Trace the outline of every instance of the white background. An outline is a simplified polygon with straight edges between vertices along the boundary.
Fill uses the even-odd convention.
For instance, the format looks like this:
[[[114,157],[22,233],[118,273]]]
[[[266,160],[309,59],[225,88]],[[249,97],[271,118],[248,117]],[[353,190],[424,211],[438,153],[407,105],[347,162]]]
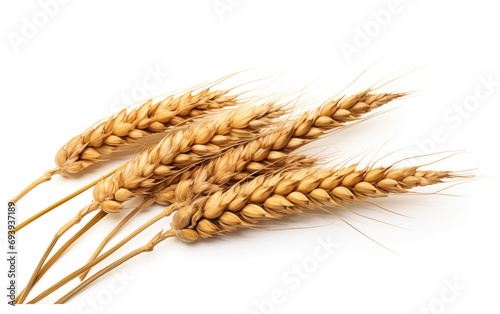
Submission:
[[[277,83],[265,92],[296,91],[309,86],[306,98],[319,100],[334,96],[370,65],[375,64],[346,93],[410,73],[384,87],[382,91],[416,91],[414,95],[387,107],[393,110],[312,145],[310,152],[341,153],[344,159],[361,152],[371,155],[390,138],[380,154],[407,148],[379,162],[384,166],[415,153],[461,150],[467,152],[427,167],[440,170],[472,169],[481,179],[450,188],[447,192],[460,197],[429,195],[392,197],[378,202],[381,206],[414,218],[405,218],[365,205],[350,206],[358,212],[404,228],[396,228],[338,210],[339,214],[369,236],[398,254],[391,253],[334,217],[293,217],[275,225],[273,229],[294,228],[286,231],[244,231],[191,245],[168,239],[151,253],[138,257],[104,277],[62,307],[9,307],[9,312],[65,312],[90,313],[128,311],[230,313],[423,313],[499,313],[500,279],[498,181],[498,152],[500,81],[499,9],[494,1],[432,1],[428,0],[374,1],[210,1],[69,1],[49,6],[50,18],[41,6],[49,1],[3,1],[0,9],[1,33],[2,199],[5,203],[36,177],[52,167],[54,153],[73,136],[129,103],[120,100],[123,95],[143,99],[216,79],[241,70],[254,68],[221,85],[226,87],[269,76]],[[19,280],[23,287],[56,230],[92,199],[89,191],[40,219],[19,233]],[[19,204],[19,222],[116,166],[117,162],[89,169],[84,175],[65,180],[57,177],[27,195]],[[66,254],[33,290],[30,299],[85,262],[99,241],[120,218],[108,217]],[[318,263],[298,288],[283,280],[296,265],[312,265],[319,239],[339,244],[327,259]],[[148,209],[125,230],[129,231],[162,209],[158,206]],[[122,254],[148,241],[166,223],[129,244]],[[278,305],[268,303],[275,289],[283,294]],[[448,290],[449,282],[461,285],[457,293]],[[489,91],[483,84],[486,79],[497,83]],[[155,69],[163,73],[153,80],[147,78]],[[113,279],[126,270],[122,285]],[[48,304],[64,294],[60,293],[43,300]],[[8,268],[3,257],[2,275]],[[447,185],[442,185],[426,191],[435,191]],[[436,161],[438,155],[423,160]],[[7,224],[2,214],[2,229]]]

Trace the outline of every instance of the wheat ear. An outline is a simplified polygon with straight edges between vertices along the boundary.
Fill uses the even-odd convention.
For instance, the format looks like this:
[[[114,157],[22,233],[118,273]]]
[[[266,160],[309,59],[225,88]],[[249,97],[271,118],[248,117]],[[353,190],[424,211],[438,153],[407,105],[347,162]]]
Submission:
[[[210,237],[220,233],[254,225],[261,220],[281,218],[289,214],[298,213],[303,213],[305,209],[319,209],[326,205],[343,207],[345,203],[362,201],[365,197],[383,197],[396,193],[407,193],[407,189],[441,183],[443,179],[458,177],[449,171],[419,171],[417,167],[399,168],[393,169],[383,167],[367,170],[355,170],[356,165],[340,170],[305,170],[286,172],[271,176],[261,176],[249,182],[235,185],[226,192],[219,192],[200,199],[194,206],[184,207],[175,213],[172,223],[172,227],[176,232],[177,237],[187,241]]]
[[[139,107],[129,112],[125,109],[97,125],[90,128],[83,133],[73,138],[57,152],[55,159],[56,167],[48,171],[18,194],[12,201],[16,203],[31,190],[40,184],[48,181],[56,174],[65,176],[77,173],[100,160],[101,156],[111,154],[119,148],[131,144],[147,136],[163,132],[168,129],[194,117],[203,115],[213,110],[237,104],[236,98],[240,95],[227,95],[231,90],[220,90],[212,91],[208,88],[194,95],[192,90],[179,97],[170,96],[160,102],[154,103],[151,99]]]

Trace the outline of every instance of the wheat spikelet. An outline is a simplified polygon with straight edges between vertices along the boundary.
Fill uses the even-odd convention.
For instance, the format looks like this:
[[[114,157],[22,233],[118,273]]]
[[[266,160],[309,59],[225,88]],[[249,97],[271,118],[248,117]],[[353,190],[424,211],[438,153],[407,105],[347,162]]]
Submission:
[[[124,147],[150,135],[160,133],[193,118],[202,116],[213,110],[237,104],[236,98],[240,95],[227,95],[231,90],[218,90],[212,91],[208,88],[193,95],[192,90],[177,98],[172,95],[157,103],[153,103],[152,99],[128,113],[126,108],[99,124],[88,129],[83,133],[74,137],[58,151],[55,157],[56,168],[48,171],[41,177],[26,188],[12,200],[16,202],[32,189],[38,185],[51,179],[53,175],[67,176],[77,173],[101,160],[102,155],[110,155],[118,149]]]

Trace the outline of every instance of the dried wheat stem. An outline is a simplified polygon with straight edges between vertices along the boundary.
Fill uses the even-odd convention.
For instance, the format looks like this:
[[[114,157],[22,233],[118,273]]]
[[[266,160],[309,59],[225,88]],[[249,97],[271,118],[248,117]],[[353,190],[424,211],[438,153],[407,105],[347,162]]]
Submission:
[[[96,258],[92,262],[88,263],[64,278],[43,292],[27,304],[33,304],[38,302],[70,281],[75,278],[76,278],[84,272],[89,270],[90,268],[99,263],[108,257],[136,236],[149,227],[160,220],[164,218],[169,216],[174,211],[178,209],[175,205],[166,207],[161,213],[151,219],[126,237],[110,249]]]
[[[15,231],[17,232],[32,222],[61,205],[75,197],[94,186],[100,181],[105,179],[112,175],[118,168],[117,168],[103,176],[97,179],[76,191],[67,196],[53,204],[29,218],[24,221],[16,227]]]
[[[41,269],[36,279],[34,280],[36,284],[39,280],[46,272],[64,252],[77,240],[87,231],[94,225],[107,215],[107,213],[101,211],[95,216],[81,229],[61,247],[52,257]],[[26,293],[25,289],[22,290],[21,295]]]
[[[310,137],[317,137],[323,132],[318,126],[317,130],[313,130],[313,125],[317,124],[321,117],[328,118],[328,114],[340,121],[350,121],[356,119],[361,113],[368,112],[372,106],[376,108],[382,104],[403,95],[393,96],[389,94],[379,95],[368,95],[369,89],[363,92],[349,97],[342,101],[335,101],[327,103],[322,109],[315,112],[303,115],[301,119],[285,132],[281,134],[281,137],[275,138],[267,137],[272,140],[270,148],[281,149],[289,142],[292,136],[309,138]],[[106,211],[111,212],[119,210],[123,207],[116,199],[109,200],[109,193],[96,193],[99,187],[99,183],[94,190],[94,197],[99,196],[102,200],[96,200],[101,208]],[[132,185],[136,187],[154,173],[150,169],[151,173],[149,175],[135,176],[122,176],[128,180],[132,179]],[[327,129],[336,127],[338,123],[332,118],[325,120],[320,126]],[[107,180],[100,182],[102,190],[110,190],[114,193],[119,192],[116,186],[105,185]],[[215,153],[215,150],[208,150],[204,147],[197,153]],[[269,153],[269,149],[261,149],[255,152]],[[148,160],[143,158],[142,165],[144,166],[148,164]],[[259,161],[264,158],[254,156],[253,159]],[[167,162],[168,165],[175,160],[171,157]],[[125,191],[129,193],[131,189],[124,186]],[[192,158],[181,158],[185,165],[187,159]],[[152,165],[153,169],[158,165]],[[134,178],[139,182],[133,182]],[[131,196],[127,194],[125,198]],[[182,152],[182,149],[177,150]],[[211,129],[204,129],[206,131]],[[158,154],[155,150],[154,153]]]
[[[143,253],[152,252],[155,246],[166,239],[175,235],[174,231],[170,230],[165,232],[161,231],[150,241],[142,247],[133,251],[117,260],[108,266],[98,272],[83,282],[61,298],[54,304],[62,304],[64,303],[77,293],[96,280],[106,273],[124,263],[134,257]]]
[[[57,173],[57,169],[53,169],[46,172],[39,178],[33,182],[24,189],[15,197],[12,200],[13,203],[16,203],[24,196],[30,191],[42,183],[46,182],[51,180],[52,176],[56,173]]]
[[[146,199],[138,206],[123,218],[108,234],[99,245],[95,251],[90,258],[88,264],[98,257],[104,247],[109,241],[128,221],[143,208],[147,207],[152,204],[154,200],[146,196]],[[90,269],[80,275],[80,280],[83,280],[90,270]],[[103,213],[103,211],[99,211]]]
[[[57,232],[49,245],[43,255],[36,267],[28,283],[22,293],[16,298],[15,303],[18,304],[22,304],[29,293],[35,282],[39,276],[41,269],[49,255],[52,250],[56,244],[59,238],[66,232],[74,225],[81,221],[81,219],[96,208],[96,203],[91,203],[93,204],[87,206],[78,212],[76,216],[68,222]]]

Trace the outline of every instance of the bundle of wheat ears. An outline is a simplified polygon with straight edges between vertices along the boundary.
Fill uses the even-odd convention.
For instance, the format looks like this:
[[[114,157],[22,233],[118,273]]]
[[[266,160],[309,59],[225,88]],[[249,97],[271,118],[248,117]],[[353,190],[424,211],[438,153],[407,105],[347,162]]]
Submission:
[[[214,86],[227,77],[209,86],[197,87],[181,95],[172,95],[156,103],[150,100],[134,109],[125,109],[74,137],[57,152],[55,158],[56,167],[48,171],[14,198],[12,202],[17,202],[36,186],[51,179],[56,174],[64,177],[85,171],[90,165],[107,161],[101,157],[133,147],[143,149],[116,169],[36,214],[16,227],[16,233],[33,221],[86,190],[93,187],[93,200],[57,231],[31,276],[29,282],[15,300],[16,305],[24,303],[33,287],[66,250],[103,218],[128,209],[127,202],[135,198],[141,198],[140,204],[133,209],[107,234],[86,263],[27,303],[37,303],[78,276],[82,282],[55,303],[62,303],[105,274],[135,256],[150,251],[163,240],[172,237],[188,242],[196,241],[243,228],[254,228],[263,220],[280,219],[291,214],[311,214],[326,212],[346,221],[333,213],[332,208],[348,208],[349,204],[355,202],[369,202],[370,198],[386,197],[392,194],[404,194],[417,187],[437,184],[451,179],[468,177],[467,173],[459,172],[424,170],[423,166],[399,167],[399,161],[388,166],[379,166],[371,162],[366,167],[344,163],[328,167],[319,165],[327,161],[317,156],[294,153],[297,149],[323,136],[337,132],[368,118],[370,112],[395,100],[405,97],[409,93],[378,93],[379,87],[371,87],[349,96],[335,96],[322,102],[315,109],[294,115],[301,101],[300,97],[241,96],[249,92],[234,93],[234,89],[215,90]],[[170,222],[146,244],[103,267],[86,280],[89,271],[142,232],[174,213]],[[163,210],[105,252],[104,247],[126,223],[130,222],[139,211],[155,203],[166,206]],[[50,257],[59,239],[88,215],[93,215],[89,222],[78,231]]]

